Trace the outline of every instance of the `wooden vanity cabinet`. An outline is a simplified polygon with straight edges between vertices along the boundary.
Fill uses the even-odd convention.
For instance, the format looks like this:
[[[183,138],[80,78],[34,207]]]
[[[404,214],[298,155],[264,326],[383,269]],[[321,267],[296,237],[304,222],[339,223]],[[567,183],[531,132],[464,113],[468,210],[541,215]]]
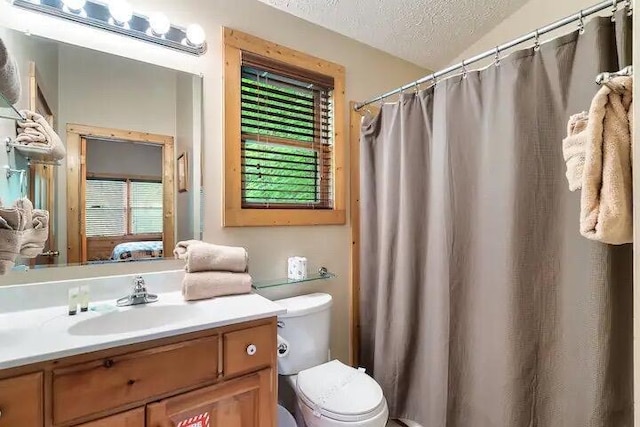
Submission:
[[[235,325],[86,354],[0,372],[0,427],[260,427],[276,427],[277,392],[276,317]]]

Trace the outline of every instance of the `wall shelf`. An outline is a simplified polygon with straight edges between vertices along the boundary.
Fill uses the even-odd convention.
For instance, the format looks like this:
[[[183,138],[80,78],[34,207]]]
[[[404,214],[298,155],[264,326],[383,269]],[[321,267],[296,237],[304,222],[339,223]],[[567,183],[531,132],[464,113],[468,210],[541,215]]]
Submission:
[[[298,283],[302,283],[320,280],[326,280],[331,279],[337,276],[333,273],[329,272],[325,267],[321,267],[317,273],[311,274],[305,279],[292,279],[284,278],[268,280],[263,280],[255,281],[252,286],[254,289],[259,290],[265,289]]]

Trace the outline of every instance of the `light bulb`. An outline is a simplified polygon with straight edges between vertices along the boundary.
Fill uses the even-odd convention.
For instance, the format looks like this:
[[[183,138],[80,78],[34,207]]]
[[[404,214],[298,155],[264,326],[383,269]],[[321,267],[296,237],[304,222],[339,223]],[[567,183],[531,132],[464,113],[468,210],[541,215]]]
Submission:
[[[128,23],[131,19],[133,15],[133,10],[131,5],[125,0],[111,0],[109,3],[109,11],[115,22],[121,25]]]
[[[186,33],[187,35],[187,39],[190,44],[194,46],[199,47],[203,45],[205,41],[205,33],[203,28],[199,25],[195,24],[191,24],[187,29]]]
[[[151,31],[157,36],[162,36],[168,32],[171,28],[171,24],[169,18],[165,14],[161,13],[154,13],[150,15],[149,20]]]
[[[63,4],[70,10],[76,12],[77,12],[83,9],[86,3],[86,0],[62,0]]]

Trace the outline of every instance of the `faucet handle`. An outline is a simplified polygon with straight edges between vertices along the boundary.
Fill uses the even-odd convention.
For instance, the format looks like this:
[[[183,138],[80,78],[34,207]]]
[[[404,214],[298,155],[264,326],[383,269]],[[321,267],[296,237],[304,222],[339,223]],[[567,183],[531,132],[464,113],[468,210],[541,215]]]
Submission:
[[[134,285],[134,293],[142,293],[140,292],[146,293],[146,287],[144,278],[141,276],[136,276],[133,281]]]

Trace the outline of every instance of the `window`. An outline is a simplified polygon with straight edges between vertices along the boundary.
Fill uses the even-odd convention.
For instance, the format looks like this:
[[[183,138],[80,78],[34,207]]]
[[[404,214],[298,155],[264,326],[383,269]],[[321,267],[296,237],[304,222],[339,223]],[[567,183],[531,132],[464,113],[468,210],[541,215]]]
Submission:
[[[344,68],[340,66],[225,28],[225,226],[271,225],[345,224],[343,168],[343,142]]]
[[[88,179],[86,184],[86,237],[100,237],[163,233],[163,187],[161,182],[153,182],[122,179]]]

